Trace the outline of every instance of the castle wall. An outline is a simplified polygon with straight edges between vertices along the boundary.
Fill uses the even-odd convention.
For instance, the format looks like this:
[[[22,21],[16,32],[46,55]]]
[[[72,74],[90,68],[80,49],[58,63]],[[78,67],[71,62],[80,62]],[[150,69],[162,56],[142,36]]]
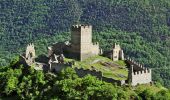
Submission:
[[[136,71],[141,71],[147,68],[144,67],[144,66],[136,62],[129,58],[127,58],[126,61],[128,64],[132,66],[133,64],[133,70]]]
[[[89,69],[85,70],[83,68],[77,69],[79,68],[75,68],[75,70],[79,77],[83,77],[89,74],[96,77],[100,80],[110,83],[120,85],[124,85],[125,84],[125,80],[115,80],[111,78],[104,77],[102,74],[102,72],[94,70],[87,70]]]
[[[126,61],[129,65],[130,66],[128,74],[128,82],[130,82],[132,86],[134,86],[138,84],[146,84],[152,82],[152,76],[151,69],[146,68],[142,66],[142,65],[137,63],[131,59],[129,58],[127,58]]]
[[[123,50],[120,50],[119,53],[119,58],[122,60],[124,60],[124,54]]]
[[[85,70],[83,68],[77,69],[79,68],[75,68],[75,70],[79,77],[83,77],[89,74],[93,76],[95,76],[100,79],[102,79],[102,72],[93,70],[87,70],[89,69]]]
[[[141,71],[132,73],[132,77],[131,82],[132,86],[134,86],[138,84],[145,84],[150,83],[152,79],[151,74],[151,70],[147,70],[145,71]]]
[[[115,80],[111,78],[104,77],[101,71],[92,70],[80,68],[81,69],[77,68],[74,68],[76,72],[79,77],[83,77],[89,74],[90,75],[94,76],[100,80],[110,83],[120,85],[124,85],[125,84],[125,80]],[[59,72],[63,69],[67,67],[69,67],[63,64],[52,63],[52,68],[55,69],[56,72]]]
[[[34,65],[35,59],[35,53],[34,44],[29,44],[26,49],[26,53],[23,57],[28,65],[31,66],[33,63]]]
[[[116,84],[120,86],[125,84],[125,80],[115,80],[111,78],[103,77],[102,76],[102,81],[108,82],[109,83]]]
[[[99,44],[97,42],[96,44],[92,44],[91,48],[92,54],[97,55],[101,54],[100,53],[100,51]]]
[[[112,60],[114,61],[118,61],[119,59],[119,53],[120,49],[119,48],[117,49],[113,49]]]
[[[54,63],[52,62],[50,66],[51,66],[51,71],[56,70],[54,71],[59,72],[63,69],[67,67],[65,64]]]
[[[35,53],[34,44],[29,44],[26,49],[26,53],[25,57],[28,58],[30,57],[35,57]],[[30,55],[31,53],[31,56]]]

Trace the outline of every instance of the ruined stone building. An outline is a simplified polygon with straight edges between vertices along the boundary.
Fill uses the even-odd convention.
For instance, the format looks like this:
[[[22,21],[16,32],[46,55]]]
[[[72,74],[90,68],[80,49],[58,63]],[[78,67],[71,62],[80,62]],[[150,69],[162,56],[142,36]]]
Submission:
[[[33,63],[34,65],[35,59],[35,51],[34,44],[28,44],[28,46],[26,48],[26,53],[22,55],[21,54],[22,58],[24,58],[27,64],[31,66]]]
[[[104,55],[109,58],[113,60],[113,61],[124,60],[124,53],[120,46],[120,45],[115,43],[112,48],[112,50],[108,51],[105,52]]]
[[[49,64],[42,62],[36,62],[35,48],[33,43],[29,43],[31,44],[28,44],[26,48],[26,52],[24,54],[20,55],[20,61],[24,62],[22,63],[27,65],[30,66],[35,66],[33,67],[37,70],[49,70],[49,66],[48,68]]]
[[[111,53],[111,58],[113,61],[124,60],[124,52],[123,51],[120,47],[120,45],[117,45],[116,42],[114,46],[113,45],[112,55]]]
[[[61,42],[52,44],[52,46],[48,47],[48,53],[46,57],[47,58],[40,58],[42,59],[46,59],[42,61],[36,61],[35,58],[35,49],[33,44],[29,44],[26,49],[26,52],[22,57],[29,66],[30,66],[34,65],[36,70],[55,71],[57,72],[62,70],[62,69],[73,65],[73,62],[65,63],[64,64],[64,59],[65,57],[70,58],[77,60],[82,61],[90,57],[98,55],[102,55],[101,50],[99,47],[99,43],[93,43],[92,40],[92,26],[90,25],[73,25],[71,28],[71,41],[69,42]],[[152,81],[151,74],[151,69],[146,68],[137,63],[130,59],[129,58],[125,59],[123,49],[118,44],[114,44],[111,51],[104,52],[104,56],[108,57],[114,61],[122,60],[126,60],[125,61],[129,67],[128,75],[128,79],[126,81],[124,80],[116,80],[109,78],[104,77],[102,73],[94,70],[90,70],[86,69],[85,71],[82,67],[82,69],[75,69],[77,73],[79,76],[83,76],[87,74],[91,74],[91,75],[95,76],[104,81],[111,82],[115,82],[121,85],[125,84],[127,83],[124,82],[128,82],[134,86],[138,84],[142,84],[149,83]]]

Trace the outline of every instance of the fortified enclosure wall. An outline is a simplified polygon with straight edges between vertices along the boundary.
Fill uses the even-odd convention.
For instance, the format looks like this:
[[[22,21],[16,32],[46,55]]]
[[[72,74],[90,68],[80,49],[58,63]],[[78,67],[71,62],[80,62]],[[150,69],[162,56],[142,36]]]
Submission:
[[[142,70],[144,71],[132,72],[132,80],[131,78],[132,82],[131,85],[134,86],[138,84],[145,84],[150,83],[152,79],[151,76],[151,70]]]
[[[128,81],[132,84],[130,85],[134,86],[138,84],[146,84],[152,82],[152,76],[151,69],[147,68],[146,68],[140,64],[136,62],[129,58],[126,59],[126,60],[130,67],[129,70],[128,75],[129,73],[128,77]]]
[[[54,70],[58,72],[65,68],[69,66],[73,67],[72,66],[72,64],[70,65],[70,63],[66,64],[64,64],[64,56],[65,54],[74,59],[78,59],[78,60],[82,61],[87,58],[100,54],[99,44],[97,43],[93,43],[92,40],[92,26],[90,25],[73,25],[71,28],[71,43],[64,43],[62,42],[53,44],[51,48],[50,46],[48,49],[49,50],[48,55],[49,60],[48,64],[46,63],[41,63],[35,62],[35,52],[34,45],[32,44],[30,44],[27,46],[26,53],[24,56],[22,56],[28,65],[36,64],[37,67],[38,65],[38,69],[36,70],[42,69],[49,70],[53,71]],[[128,78],[126,81],[127,81],[134,86],[138,84],[142,84],[149,83],[152,81],[151,73],[151,69],[145,67],[129,58],[127,58],[126,61],[129,66],[130,66],[128,74]],[[94,70],[86,70],[82,68],[78,69],[79,68],[74,68],[78,76],[82,77],[89,74],[93,76],[95,76],[99,79],[113,84],[123,85],[124,83],[125,85],[125,80],[117,80],[110,78],[104,77],[102,73],[102,72]],[[123,51],[120,47],[120,45],[115,44],[112,49],[111,51],[107,52],[103,55],[105,55],[110,58],[114,61],[120,60],[124,60],[124,55]]]
[[[117,80],[110,78],[104,77],[102,73],[102,72],[94,70],[87,70],[89,69],[85,70],[83,68],[77,69],[79,68],[75,68],[75,70],[79,77],[83,77],[89,74],[93,76],[95,76],[99,79],[103,81],[108,82],[114,84],[121,85],[125,84],[125,80]]]

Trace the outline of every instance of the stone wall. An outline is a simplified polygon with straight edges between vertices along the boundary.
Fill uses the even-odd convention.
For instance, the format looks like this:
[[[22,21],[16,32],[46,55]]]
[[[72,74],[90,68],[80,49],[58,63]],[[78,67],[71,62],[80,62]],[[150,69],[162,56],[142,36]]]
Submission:
[[[102,73],[102,72],[99,71],[86,69],[86,70],[82,68],[78,69],[79,68],[75,68],[75,70],[79,77],[83,77],[89,74],[96,77],[100,80],[110,83],[120,85],[124,85],[125,84],[125,80],[115,80],[111,78],[104,77]]]
[[[125,81],[127,80],[115,80],[111,78],[103,77],[102,76],[102,80],[109,83],[116,84],[120,86],[126,84]]]
[[[110,78],[104,77],[101,71],[92,70],[80,68],[74,68],[76,72],[79,77],[83,77],[87,75],[91,75],[94,76],[100,80],[110,83],[119,85],[120,86],[125,84],[125,80],[117,80]],[[53,68],[52,66],[52,68],[57,72],[59,72],[63,69],[69,66],[62,64],[52,63]]]
[[[93,43],[91,47],[91,51],[93,55],[99,55],[100,53],[99,43]]]
[[[134,86],[138,84],[145,84],[150,83],[152,79],[151,74],[151,70],[144,70],[142,71],[133,72],[132,74],[131,85]]]
[[[93,76],[95,76],[100,79],[102,79],[103,74],[102,76],[102,72],[99,71],[86,69],[86,70],[82,68],[78,69],[79,68],[75,68],[75,70],[79,77],[83,77],[89,74]]]
[[[107,51],[105,51],[103,55],[113,60],[113,61],[124,60],[124,53],[122,49],[119,47],[121,46],[115,43],[112,49],[113,50]]]
[[[28,47],[27,45],[25,55],[22,55],[22,56],[25,60],[28,65],[30,66],[35,63],[35,55],[36,57],[35,52],[34,44],[30,43],[29,45],[28,43]]]
[[[133,65],[133,70],[136,71],[141,71],[146,69],[144,66],[136,62],[130,58],[128,58],[130,57],[126,58],[126,64],[127,62],[130,66]]]
[[[146,84],[152,82],[152,75],[151,70],[152,69],[146,68],[140,64],[129,58],[127,58],[126,61],[129,65],[130,69],[129,67],[128,78],[128,83],[129,81],[131,85],[134,86],[138,84]]]
[[[34,44],[30,43],[30,45],[29,43],[26,49],[26,55],[25,56],[26,58],[33,57],[35,58],[35,51]]]

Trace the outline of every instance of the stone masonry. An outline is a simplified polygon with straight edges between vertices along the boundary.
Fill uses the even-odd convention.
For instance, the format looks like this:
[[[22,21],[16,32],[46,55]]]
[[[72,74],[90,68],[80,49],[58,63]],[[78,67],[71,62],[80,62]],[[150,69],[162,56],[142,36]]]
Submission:
[[[73,57],[81,61],[87,58],[95,55],[99,55],[100,50],[99,48],[99,44],[97,43],[93,44],[95,43],[92,43],[92,26],[90,25],[73,25],[71,28],[71,45],[69,50],[72,57]]]
[[[131,59],[129,58],[126,59],[126,60],[130,67],[129,69],[128,76],[128,82],[133,86],[137,85],[138,84],[146,84],[152,82],[152,76],[151,69],[147,68],[146,68],[140,64],[139,64]]]
[[[72,66],[72,62],[64,63],[64,58],[66,57],[82,61],[90,57],[101,54],[102,50],[100,49],[99,48],[99,43],[93,43],[92,40],[92,26],[90,25],[73,25],[71,28],[71,42],[63,42],[55,43],[50,47],[48,47],[47,62],[35,62],[35,51],[34,44],[29,44],[26,49],[26,52],[22,57],[29,66],[35,65],[35,70],[54,71],[58,72],[60,71],[64,68]],[[129,66],[128,77],[126,81],[127,82],[128,82],[133,86],[134,86],[138,84],[144,84],[152,82],[151,71],[151,69],[145,68],[145,67],[129,58],[124,59],[124,53],[119,44],[114,44],[112,50],[108,51],[103,54],[114,61],[123,60],[125,60],[128,66]],[[84,76],[88,74],[95,76],[104,81],[112,83],[116,83],[121,85],[125,84],[125,80],[116,80],[109,78],[104,77],[101,72],[100,72],[93,70],[86,70],[82,69],[75,69],[78,75],[83,77]]]
[[[120,45],[115,43],[112,48],[113,49],[109,51],[105,51],[103,55],[113,60],[113,61],[124,60],[124,53],[120,46]]]
[[[25,60],[27,64],[31,66],[33,63],[34,65],[35,59],[35,51],[34,44],[30,44],[32,43],[28,44],[27,48],[26,49],[26,54],[21,56],[25,59]]]

